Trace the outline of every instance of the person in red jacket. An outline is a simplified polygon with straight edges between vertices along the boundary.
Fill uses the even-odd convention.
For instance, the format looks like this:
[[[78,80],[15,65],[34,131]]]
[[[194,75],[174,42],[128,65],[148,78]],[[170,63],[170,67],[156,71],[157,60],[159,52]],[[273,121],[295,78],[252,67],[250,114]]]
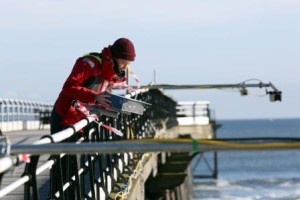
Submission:
[[[126,70],[135,59],[136,55],[133,43],[128,38],[118,38],[113,44],[106,47],[99,53],[90,53],[78,58],[70,74],[66,80],[52,110],[51,115],[50,129],[51,134],[56,133],[77,122],[82,118],[86,116],[76,109],[73,104],[74,101],[79,101],[87,103],[96,103],[108,108],[112,104],[106,91],[110,91],[113,84],[126,81],[125,74]],[[51,169],[50,184],[53,191],[58,191],[60,182],[56,179],[62,175],[62,182],[69,179],[71,174],[77,173],[73,166],[75,166],[76,158],[67,155],[60,159],[61,164],[55,163]],[[73,188],[67,191],[65,199],[75,199]],[[76,136],[64,140],[64,142],[74,142]]]
[[[77,60],[69,76],[65,82],[61,91],[54,105],[51,115],[51,134],[61,131],[66,127],[79,121],[79,120],[85,116],[73,107],[72,103],[75,99],[86,103],[97,103],[106,107],[110,105],[109,95],[105,94],[105,91],[110,91],[113,84],[123,82],[126,80],[125,75],[126,70],[135,59],[136,55],[133,43],[128,38],[118,38],[113,44],[103,49],[101,53],[90,53],[77,59]]]

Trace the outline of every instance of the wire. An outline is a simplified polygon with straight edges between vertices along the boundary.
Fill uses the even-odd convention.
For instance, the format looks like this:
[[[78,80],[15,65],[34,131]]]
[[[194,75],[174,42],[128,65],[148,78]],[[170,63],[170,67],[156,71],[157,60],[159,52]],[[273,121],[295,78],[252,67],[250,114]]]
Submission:
[[[263,82],[259,79],[257,78],[251,78],[253,79],[248,79],[240,83],[244,83],[243,84],[247,82],[254,81],[258,81],[259,83]]]
[[[249,96],[260,97],[264,97],[268,95],[267,91],[265,94],[260,94],[250,93],[244,88],[246,87],[242,86],[246,84],[244,83],[256,81],[260,84],[263,82],[259,79],[257,78],[251,78],[253,79],[248,79],[238,84],[242,85],[241,86],[241,87],[240,91],[242,89],[246,90],[246,95]]]
[[[262,83],[262,81],[260,79],[256,78],[250,78],[252,79],[248,79],[238,83],[237,85],[241,86],[239,87],[241,88],[230,88],[232,89],[224,88],[217,88],[220,90],[224,92],[231,92],[229,93],[241,92],[241,89],[245,89],[245,83],[250,82],[257,81],[258,83]],[[247,91],[247,95],[252,96],[259,97],[263,97],[267,96],[267,94],[261,95],[256,94],[252,94],[248,92]]]

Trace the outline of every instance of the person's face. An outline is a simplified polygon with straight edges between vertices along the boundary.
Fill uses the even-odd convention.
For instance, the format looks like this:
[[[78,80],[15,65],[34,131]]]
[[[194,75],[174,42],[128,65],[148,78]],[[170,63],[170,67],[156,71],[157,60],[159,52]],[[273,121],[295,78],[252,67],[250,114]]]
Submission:
[[[131,65],[132,61],[127,60],[118,58],[116,58],[116,60],[118,64],[119,70],[125,70]]]

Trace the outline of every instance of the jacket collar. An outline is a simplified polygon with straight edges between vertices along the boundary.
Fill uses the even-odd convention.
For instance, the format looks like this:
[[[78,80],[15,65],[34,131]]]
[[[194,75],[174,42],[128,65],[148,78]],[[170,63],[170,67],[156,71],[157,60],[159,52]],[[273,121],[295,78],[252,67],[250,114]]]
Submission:
[[[102,56],[103,62],[101,68],[101,73],[103,78],[113,83],[119,82],[123,82],[127,80],[126,79],[125,77],[121,78],[116,74],[115,74],[113,65],[113,59],[111,51],[109,46],[104,48],[101,53],[101,58]]]

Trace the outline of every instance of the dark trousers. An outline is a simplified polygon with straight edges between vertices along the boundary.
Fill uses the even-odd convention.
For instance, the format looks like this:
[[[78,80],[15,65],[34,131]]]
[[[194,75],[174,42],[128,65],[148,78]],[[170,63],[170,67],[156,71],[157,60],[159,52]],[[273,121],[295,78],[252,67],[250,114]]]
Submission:
[[[56,162],[53,166],[51,170],[50,181],[51,187],[53,192],[59,191],[61,189],[61,185],[67,181],[71,180],[70,179],[77,171],[74,167],[78,165],[77,164],[76,156],[66,155],[60,159],[60,155],[51,155],[51,156],[56,158]],[[52,135],[65,129],[66,127],[61,125],[61,123],[62,117],[53,109],[51,113],[50,124],[50,129],[51,135]],[[63,199],[75,199],[73,186],[70,187],[72,188],[68,188],[66,193],[65,191],[64,193],[64,197]],[[71,137],[64,140],[61,142],[75,142],[76,138],[75,137]],[[62,199],[60,195],[60,199]]]
[[[51,113],[50,120],[50,129],[51,135],[58,132],[63,130],[64,128],[65,130],[65,127],[61,125],[61,123],[62,117],[53,109]]]

